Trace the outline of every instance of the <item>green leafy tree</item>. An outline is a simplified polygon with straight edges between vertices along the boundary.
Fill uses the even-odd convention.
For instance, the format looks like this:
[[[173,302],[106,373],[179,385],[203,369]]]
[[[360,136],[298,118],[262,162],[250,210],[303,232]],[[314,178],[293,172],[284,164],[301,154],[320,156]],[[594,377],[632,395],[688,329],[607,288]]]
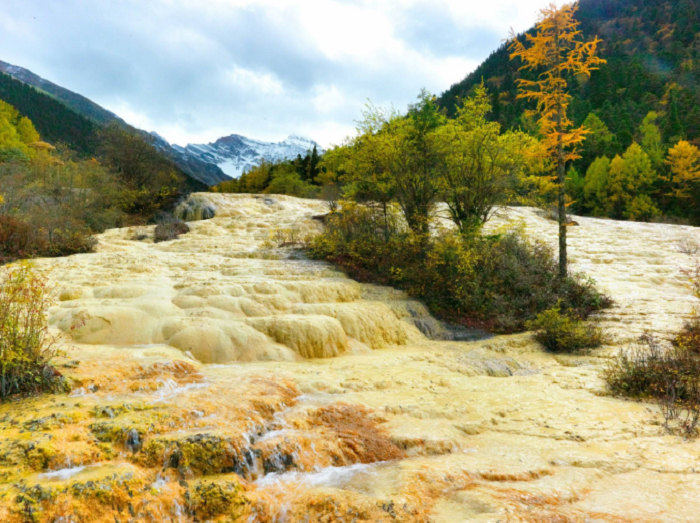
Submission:
[[[270,194],[284,194],[304,198],[311,198],[315,196],[317,192],[317,188],[302,179],[298,172],[289,163],[284,163],[273,167],[271,171],[271,178],[268,186],[263,192]]]
[[[344,193],[348,198],[361,202],[378,202],[387,203],[396,197],[396,186],[391,163],[391,155],[395,152],[388,147],[389,138],[388,136],[390,123],[401,119],[401,115],[393,109],[387,110],[368,104],[363,111],[363,119],[359,122],[357,130],[358,134],[346,144],[346,147],[337,149],[328,156],[328,162],[332,158],[337,158],[344,173],[342,177],[345,183]]]
[[[19,111],[15,107],[4,101],[0,99],[0,118],[2,118],[12,125],[15,126],[19,118]]]
[[[19,147],[22,143],[16,128],[11,122],[0,115],[0,149],[9,149]]]
[[[33,124],[29,118],[25,117],[21,117],[17,125],[17,130],[20,140],[25,144],[31,144],[39,141],[40,137]]]
[[[439,155],[439,184],[442,199],[447,205],[452,220],[461,234],[471,236],[489,219],[495,206],[508,200],[515,185],[515,179],[525,166],[525,149],[532,145],[534,139],[523,133],[510,131],[502,136],[500,124],[488,120],[487,116],[491,109],[488,90],[482,85],[477,87],[473,96],[465,100],[458,110],[457,118],[449,121],[435,131],[432,137],[433,144]]]
[[[32,123],[28,118],[19,116],[19,112],[12,106],[0,99],[0,162],[15,161],[25,161],[34,156],[34,152],[27,145],[36,142],[40,139]]]
[[[659,118],[659,114],[653,111],[647,114],[640,127],[641,143],[642,148],[648,155],[654,169],[658,170],[663,166],[665,153],[660,129],[656,123]]]
[[[445,123],[446,118],[439,109],[434,96],[424,89],[418,97],[418,102],[410,106],[407,117],[400,121],[393,121],[395,152],[400,153],[393,158],[394,175],[396,187],[396,195],[410,228],[416,233],[427,234],[429,226],[429,217],[439,191],[437,176],[438,156],[435,148],[431,146],[431,133]]]
[[[430,214],[439,192],[437,173],[439,159],[432,140],[432,133],[447,121],[438,108],[432,95],[423,89],[417,102],[409,107],[408,114],[404,116],[393,110],[383,110],[369,104],[363,114],[363,118],[358,127],[359,134],[350,143],[357,155],[357,161],[348,163],[350,185],[355,185],[355,190],[364,191],[374,177],[383,184],[383,193],[392,193],[400,205],[407,224],[413,232],[422,235],[428,234]]]
[[[597,159],[591,164],[586,173],[583,190],[585,206],[594,216],[604,216],[606,212],[606,206],[608,197],[607,192],[608,177],[611,166],[610,159],[604,156]]]
[[[647,220],[660,212],[653,203],[649,194],[657,175],[648,156],[638,143],[633,143],[622,157],[616,156],[611,163],[608,179],[608,209],[611,216],[618,219],[626,218],[632,220]]]
[[[567,194],[572,201],[571,204],[575,209],[580,209],[584,203],[583,200],[584,195],[585,179],[575,166],[571,166],[567,174],[566,185]]]

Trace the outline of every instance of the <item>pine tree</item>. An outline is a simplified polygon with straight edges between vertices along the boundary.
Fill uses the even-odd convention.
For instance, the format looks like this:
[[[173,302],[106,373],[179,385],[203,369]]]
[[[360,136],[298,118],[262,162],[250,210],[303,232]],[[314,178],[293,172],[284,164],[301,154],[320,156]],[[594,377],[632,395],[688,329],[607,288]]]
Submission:
[[[679,112],[676,89],[672,88],[669,93],[668,112],[666,116],[664,130],[664,135],[667,143],[676,143],[684,138],[683,128],[680,117]]]
[[[307,179],[311,183],[315,183],[316,179],[319,174],[319,161],[320,161],[317,147],[315,144],[310,157],[308,168],[309,169]]]
[[[610,154],[613,143],[614,136],[605,123],[594,113],[590,113],[582,124],[589,132],[581,149],[581,161],[584,166],[590,166],[596,158]]]
[[[574,148],[583,142],[588,131],[583,127],[575,128],[567,113],[572,98],[568,90],[567,76],[590,76],[592,70],[605,61],[597,56],[600,40],[596,38],[589,42],[584,42],[582,33],[579,29],[580,23],[574,18],[578,4],[563,5],[560,9],[554,3],[540,11],[535,35],[525,34],[525,44],[513,34],[510,46],[511,59],[519,58],[525,63],[521,69],[541,72],[536,80],[518,79],[519,99],[532,100],[537,103],[537,110],[540,116],[539,124],[549,156],[554,160],[558,187],[559,229],[559,273],[561,278],[566,278],[568,271],[566,231],[568,221],[566,214],[566,163],[580,158]]]
[[[492,105],[491,117],[494,122],[501,123],[501,107],[500,92],[497,87],[492,94],[492,100],[491,107]]]

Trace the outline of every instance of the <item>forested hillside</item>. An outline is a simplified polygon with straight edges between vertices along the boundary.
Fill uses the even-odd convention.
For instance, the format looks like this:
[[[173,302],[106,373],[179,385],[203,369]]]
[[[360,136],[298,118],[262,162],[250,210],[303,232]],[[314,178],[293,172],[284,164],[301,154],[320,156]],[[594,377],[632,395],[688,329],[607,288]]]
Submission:
[[[680,141],[687,140],[692,146],[700,143],[700,6],[700,0],[580,0],[576,17],[581,23],[580,28],[588,39],[597,36],[603,40],[599,55],[608,61],[589,78],[571,79],[573,98],[569,114],[576,125],[584,124],[592,132],[580,151],[582,158],[573,164],[571,193],[576,201],[574,210],[620,218],[646,219],[659,214],[673,214],[698,221],[698,212],[686,191],[682,202],[672,196],[676,188],[663,186],[674,177],[667,161],[670,150]],[[490,92],[493,109],[490,118],[509,128],[519,128],[536,135],[537,129],[526,111],[535,108],[525,100],[518,100],[517,78],[521,78],[520,60],[511,60],[508,47],[505,43],[475,71],[442,95],[440,103],[451,116],[455,114],[458,99],[467,95],[483,80]],[[589,183],[588,199],[585,192],[586,175],[598,157],[613,160],[618,155],[645,162],[642,153],[651,161],[651,169],[642,177],[652,204],[645,212],[638,214],[607,206],[612,195],[608,190],[600,192],[601,184]],[[603,162],[595,166],[600,182],[609,168]],[[632,145],[639,142],[641,150]]]
[[[580,0],[577,17],[586,36],[598,35],[603,41],[600,54],[609,62],[593,73],[591,80],[580,83],[575,90],[571,113],[577,123],[582,123],[591,111],[597,113],[617,138],[616,148],[621,152],[630,145],[644,117],[652,110],[663,113],[660,123],[667,141],[680,136],[693,140],[700,137],[700,38],[700,0]],[[463,81],[451,87],[441,98],[441,104],[454,114],[457,98],[467,94],[484,78],[493,98],[493,118],[509,127],[520,125],[523,111],[529,107],[525,102],[516,100],[519,62],[511,60],[505,43]]]
[[[87,155],[94,155],[97,149],[97,133],[99,126],[96,122],[82,115],[77,113],[55,98],[4,73],[0,73],[0,99],[17,108],[20,113],[32,120],[43,139],[51,143],[62,142],[77,152]]]

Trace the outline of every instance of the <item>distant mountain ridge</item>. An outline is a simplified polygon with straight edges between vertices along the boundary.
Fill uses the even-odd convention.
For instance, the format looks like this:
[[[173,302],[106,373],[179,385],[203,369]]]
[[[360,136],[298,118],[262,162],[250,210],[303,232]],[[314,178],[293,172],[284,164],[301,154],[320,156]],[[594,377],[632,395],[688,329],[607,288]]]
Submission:
[[[266,142],[252,139],[239,135],[234,134],[219,139],[215,142],[207,144],[190,144],[185,147],[174,145],[170,146],[185,158],[199,160],[207,163],[216,165],[228,176],[236,178],[255,165],[262,159],[272,162],[295,159],[298,155],[304,156],[316,147],[319,155],[326,151],[314,141],[307,138],[292,135],[280,142]]]
[[[96,145],[95,132],[103,125],[115,122],[133,129],[147,137],[155,147],[172,160],[187,176],[207,185],[212,186],[238,176],[264,158],[270,161],[276,161],[295,158],[299,154],[303,156],[317,146],[320,154],[324,150],[312,140],[295,136],[278,143],[271,143],[255,140],[234,134],[205,145],[190,144],[185,147],[171,144],[155,132],[148,132],[133,128],[116,115],[81,95],[59,86],[21,67],[0,61],[0,97],[15,106],[23,114],[30,116],[42,136],[51,141],[64,141],[84,154],[94,154]],[[21,88],[16,82],[29,86],[34,89]]]

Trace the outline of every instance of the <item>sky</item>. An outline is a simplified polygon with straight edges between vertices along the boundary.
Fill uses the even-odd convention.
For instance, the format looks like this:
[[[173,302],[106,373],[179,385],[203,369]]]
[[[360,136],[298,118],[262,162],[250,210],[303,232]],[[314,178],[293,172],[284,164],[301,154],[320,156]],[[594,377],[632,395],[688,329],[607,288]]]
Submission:
[[[539,11],[549,0],[4,0],[0,2],[0,60],[28,69],[48,80],[87,97],[139,128],[158,133],[174,144],[207,143],[234,133],[266,141],[279,141],[290,135],[306,136],[326,146],[339,143],[353,131],[366,101],[405,110],[423,87],[438,95],[475,69],[506,38],[511,27],[520,33],[533,25]]]

